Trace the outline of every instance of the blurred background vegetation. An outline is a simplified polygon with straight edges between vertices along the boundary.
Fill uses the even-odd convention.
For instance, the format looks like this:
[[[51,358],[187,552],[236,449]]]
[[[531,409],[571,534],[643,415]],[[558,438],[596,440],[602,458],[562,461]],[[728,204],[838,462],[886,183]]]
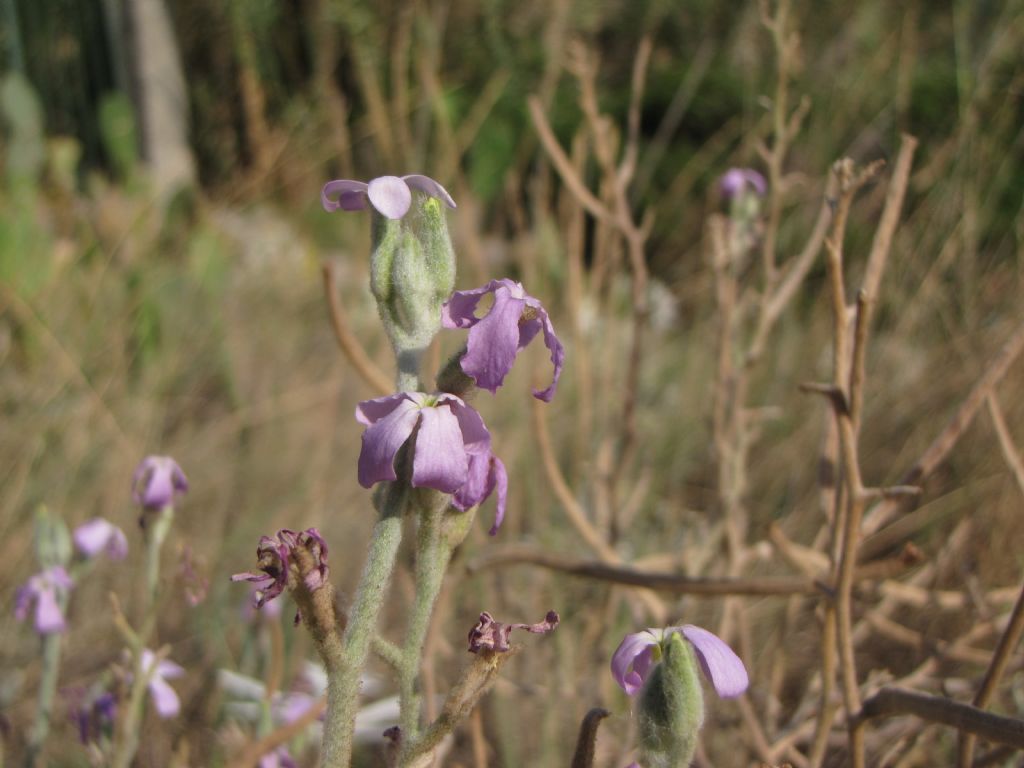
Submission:
[[[327,320],[318,265],[336,259],[342,295],[360,339],[383,368],[391,363],[367,288],[368,217],[323,213],[317,196],[325,180],[423,172],[446,184],[460,206],[449,218],[461,263],[460,289],[503,275],[522,279],[565,329],[567,202],[530,123],[526,98],[538,95],[564,147],[582,131],[576,80],[566,72],[568,44],[578,39],[597,53],[601,108],[623,125],[635,50],[644,34],[653,39],[634,204],[656,216],[649,245],[654,327],[640,389],[640,450],[626,527],[612,533],[627,560],[712,574],[720,551],[710,417],[715,348],[714,299],[702,232],[707,214],[719,209],[714,182],[730,165],[760,166],[754,141],[769,134],[776,61],[755,2],[586,0],[173,0],[164,29],[181,64],[185,161],[169,171],[155,160],[165,143],[144,103],[172,72],[144,73],[158,56],[131,15],[147,0],[0,0],[0,584],[0,614],[11,616],[14,587],[34,571],[30,519],[42,503],[74,525],[99,514],[135,531],[128,487],[133,467],[147,452],[176,456],[193,485],[177,517],[166,578],[179,586],[186,550],[211,583],[208,598],[193,608],[180,588],[161,620],[160,637],[190,673],[178,686],[186,706],[177,721],[149,723],[139,764],[224,765],[238,740],[212,673],[220,667],[263,676],[241,608],[246,596],[226,576],[250,568],[257,537],[280,528],[318,526],[331,546],[332,575],[344,593],[355,583],[373,516],[368,494],[354,482],[360,431],[351,415],[357,401],[376,395],[340,357]],[[811,3],[802,0],[793,10],[802,48],[791,91],[810,100],[808,119],[785,164],[798,181],[786,198],[779,253],[799,249],[815,217],[828,167],[839,156],[892,159],[903,131],[921,141],[878,312],[861,451],[866,476],[879,484],[896,479],[936,434],[1020,316],[1024,282],[1024,2],[1004,1]],[[629,711],[606,669],[620,636],[648,621],[621,590],[523,567],[467,574],[464,563],[504,542],[575,553],[580,547],[537,466],[529,415],[530,365],[519,365],[500,396],[477,401],[511,475],[509,515],[497,541],[479,524],[455,562],[432,646],[438,690],[444,691],[461,663],[463,637],[483,609],[506,621],[537,621],[552,606],[562,612],[562,628],[513,661],[481,713],[492,765],[565,765],[583,713],[601,703],[623,716]],[[819,526],[815,464],[822,428],[821,404],[797,392],[796,384],[827,372],[830,331],[821,264],[779,325],[777,344],[756,377],[751,400],[781,409],[751,453],[752,541],[781,520],[789,537],[809,544]],[[926,554],[941,546],[955,520],[972,517],[967,554],[939,580],[1013,586],[1021,576],[1021,505],[987,424],[975,425],[927,488],[928,521],[912,539]],[[62,687],[87,683],[121,654],[105,605],[111,589],[131,604],[141,557],[138,534],[128,564],[102,568],[74,592]],[[14,755],[31,714],[38,669],[36,637],[11,622],[0,638],[0,705]],[[570,346],[564,386],[546,412],[561,460],[584,500],[600,439],[580,447],[574,423],[579,386]],[[815,654],[814,622],[782,632],[782,600],[749,600],[759,641],[751,650],[756,692],[776,648]],[[621,313],[582,324],[610,358],[626,358],[629,292],[612,284]],[[864,254],[883,201],[881,184],[854,206],[847,249]],[[910,670],[925,652],[878,643],[864,669]],[[1024,442],[1020,365],[1001,390],[1010,430]],[[672,617],[713,626],[716,602],[683,598]],[[69,724],[57,716],[66,744],[52,749],[53,764],[84,765]],[[290,676],[309,653],[304,636],[287,627]],[[400,575],[384,631],[401,617],[409,581]],[[778,710],[781,724],[807,680],[795,672]],[[941,618],[924,613],[907,620],[928,636],[946,631]],[[724,730],[707,733],[709,755],[733,754]],[[619,380],[598,380],[598,403],[613,409]],[[611,743],[628,742],[628,716],[605,726]],[[450,763],[472,764],[468,736],[461,733]],[[719,704],[721,722],[735,725],[736,711]],[[542,351],[527,357],[542,372]],[[585,255],[596,247],[588,225]]]

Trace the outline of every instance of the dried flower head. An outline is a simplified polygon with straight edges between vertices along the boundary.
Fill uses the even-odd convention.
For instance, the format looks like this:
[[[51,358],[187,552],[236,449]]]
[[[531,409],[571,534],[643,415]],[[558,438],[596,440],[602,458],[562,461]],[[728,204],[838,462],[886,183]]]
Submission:
[[[510,649],[509,638],[511,631],[515,629],[520,629],[533,633],[541,634],[549,632],[556,628],[560,620],[558,613],[552,610],[548,612],[544,620],[534,624],[513,623],[507,624],[496,621],[488,612],[481,613],[478,622],[470,631],[468,637],[469,645],[468,650],[472,653],[478,653],[482,650],[487,650],[495,652],[506,652]]]
[[[287,588],[294,568],[295,578],[302,577],[302,586],[310,592],[316,591],[327,583],[329,576],[327,560],[328,549],[326,543],[315,527],[297,532],[287,529],[279,530],[274,538],[262,536],[257,547],[258,572],[237,573],[230,578],[233,582],[245,581],[253,583],[256,588],[254,595],[254,604],[257,609],[277,597]],[[296,624],[301,620],[301,616],[296,614]]]

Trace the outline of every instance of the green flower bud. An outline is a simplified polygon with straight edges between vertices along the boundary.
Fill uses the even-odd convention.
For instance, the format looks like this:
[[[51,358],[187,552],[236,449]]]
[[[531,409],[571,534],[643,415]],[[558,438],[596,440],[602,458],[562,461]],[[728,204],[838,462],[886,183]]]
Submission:
[[[441,200],[425,194],[416,194],[409,212],[401,218],[389,218],[374,210],[373,217],[371,268],[371,289],[377,301],[380,316],[398,358],[400,372],[415,374],[418,370],[420,357],[440,328],[442,303],[451,295],[455,281],[455,258]]]
[[[34,541],[37,560],[44,569],[56,566],[66,566],[71,559],[72,551],[72,544],[70,534],[64,520],[50,513],[45,505],[40,505],[36,512],[34,530]]]
[[[640,695],[638,705],[638,717],[641,764],[648,768],[680,768],[688,766],[694,754],[704,718],[703,694],[693,647],[678,633],[672,633],[663,644],[663,661],[652,670]]]

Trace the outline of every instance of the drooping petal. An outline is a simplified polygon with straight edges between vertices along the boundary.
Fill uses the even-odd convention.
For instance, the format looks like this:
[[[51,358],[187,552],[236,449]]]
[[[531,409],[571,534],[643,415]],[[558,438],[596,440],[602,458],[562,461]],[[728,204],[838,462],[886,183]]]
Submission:
[[[409,187],[416,189],[441,200],[449,207],[453,209],[457,207],[454,201],[444,187],[432,178],[423,175],[415,174],[412,174],[401,177]]]
[[[150,475],[141,496],[142,500],[142,505],[148,508],[157,508],[166,506],[173,501],[174,489],[171,473],[162,467],[156,467]]]
[[[467,346],[467,353],[462,357],[461,365],[463,372],[474,379],[479,387],[495,392],[511,369],[519,348],[519,323],[525,303],[524,299],[515,298],[506,290],[499,289],[495,294],[495,302],[488,314],[470,329]]]
[[[49,634],[63,632],[67,626],[57,598],[57,589],[52,583],[45,583],[36,594],[35,628],[39,634]]]
[[[412,481],[413,487],[428,487],[448,493],[454,493],[466,482],[468,473],[468,460],[458,419],[449,407],[443,405],[438,407],[427,407],[420,411],[420,426],[416,437]]]
[[[395,455],[411,434],[419,418],[421,412],[417,405],[407,399],[402,399],[390,413],[374,423],[365,430],[362,436],[362,446],[358,463],[358,480],[363,487],[370,488],[374,483],[384,480],[396,480],[397,476],[393,464]]]
[[[637,633],[627,634],[613,655],[611,662],[611,669],[614,679],[627,694],[631,696],[638,692],[643,684],[644,678],[636,669],[636,663],[639,657],[646,652],[647,660],[640,660],[641,668],[646,672],[650,666],[650,656],[659,641],[652,631],[648,630]]]
[[[158,715],[163,719],[167,719],[177,716],[180,711],[180,700],[174,689],[161,677],[155,675],[150,679],[148,687],[153,703]]]
[[[368,185],[364,182],[352,180],[334,180],[326,183],[322,189],[321,200],[323,208],[330,213],[340,209],[351,211],[365,209],[366,201],[366,193]]]
[[[138,466],[133,476],[132,491],[134,501],[147,509],[158,509],[173,503],[175,496],[188,490],[187,479],[175,460],[167,456],[147,456]]]
[[[401,219],[408,211],[412,201],[411,191],[407,183],[397,176],[383,176],[371,180],[367,187],[367,195],[370,202],[376,210],[389,219]]]
[[[739,696],[746,690],[749,684],[748,674],[743,663],[727,644],[711,632],[693,625],[684,625],[681,629],[683,636],[693,645],[703,671],[721,697],[728,698]]]
[[[442,307],[442,326],[449,329],[460,328],[470,328],[481,320],[475,316],[476,307],[484,295],[495,292],[499,287],[504,286],[514,285],[513,281],[507,279],[493,280],[481,288],[464,291],[455,291]]]
[[[564,348],[557,337],[547,312],[538,302],[534,308],[543,327],[545,345],[549,351],[554,370],[551,384],[544,390],[533,390],[534,397],[546,402],[550,402],[556,390],[564,362]]]
[[[503,462],[496,456],[492,455],[491,460],[487,495],[490,495],[491,489],[496,490],[496,510],[494,522],[488,533],[492,536],[496,535],[503,521],[506,510],[508,483],[508,476]]]

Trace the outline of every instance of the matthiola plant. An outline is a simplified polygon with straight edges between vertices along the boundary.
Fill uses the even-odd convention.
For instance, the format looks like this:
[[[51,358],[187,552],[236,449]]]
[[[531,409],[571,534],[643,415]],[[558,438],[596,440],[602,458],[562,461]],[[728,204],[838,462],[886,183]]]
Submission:
[[[55,565],[34,575],[17,591],[15,601],[15,617],[20,621],[24,621],[32,609],[35,631],[41,635],[65,632],[66,625],[63,606],[74,583],[64,566]]]
[[[637,712],[642,766],[646,768],[673,768],[690,765],[704,717],[703,693],[697,671],[698,667],[723,699],[739,696],[747,689],[749,682],[745,666],[728,645],[711,632],[693,625],[682,625],[659,629],[650,629],[626,636],[612,657],[611,672],[616,681],[629,696],[638,696]]]

